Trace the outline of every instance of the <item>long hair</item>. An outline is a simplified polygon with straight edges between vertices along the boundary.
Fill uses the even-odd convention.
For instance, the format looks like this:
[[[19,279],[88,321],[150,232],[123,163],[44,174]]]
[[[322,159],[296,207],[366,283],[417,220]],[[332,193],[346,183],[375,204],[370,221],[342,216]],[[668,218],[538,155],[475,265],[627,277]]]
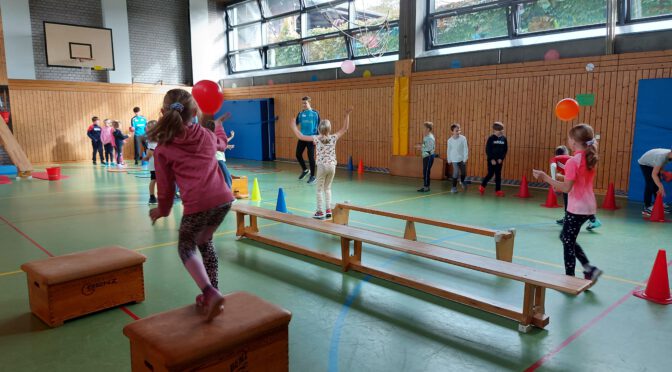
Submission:
[[[569,135],[574,141],[583,145],[586,147],[585,153],[587,169],[591,170],[596,166],[599,159],[597,151],[597,142],[595,138],[593,128],[587,124],[579,124],[570,129]]]
[[[328,136],[331,132],[331,122],[328,120],[321,120],[318,126],[318,132],[320,135],[319,140],[324,144],[325,144],[329,143],[329,139]]]
[[[165,94],[162,107],[162,115],[155,126],[147,132],[147,137],[159,144],[163,144],[171,141],[177,136],[181,134],[184,130],[184,123],[188,122],[193,118],[195,110],[198,115],[198,106],[190,93],[182,89],[172,89]]]

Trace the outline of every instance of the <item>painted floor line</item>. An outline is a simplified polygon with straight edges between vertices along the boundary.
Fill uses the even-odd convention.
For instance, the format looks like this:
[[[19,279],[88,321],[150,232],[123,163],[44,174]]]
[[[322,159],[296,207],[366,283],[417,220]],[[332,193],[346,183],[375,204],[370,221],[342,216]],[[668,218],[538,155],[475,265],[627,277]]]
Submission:
[[[123,187],[127,187],[127,185],[118,185],[120,186],[99,187],[101,188],[78,190],[60,191],[56,191],[45,193],[38,193],[27,195],[14,196],[6,197],[0,197],[0,200],[18,199],[25,198],[31,198],[45,196],[52,196],[56,194],[78,193],[91,191],[92,192],[97,192],[101,190],[107,190],[118,189]]]
[[[16,270],[18,271],[12,271],[8,272],[0,273],[0,277],[5,276],[13,275],[22,273],[24,271],[20,270]]]
[[[603,311],[598,315],[589,321],[583,326],[571,335],[559,345],[541,358],[525,370],[525,372],[531,372],[535,371],[565,348],[589,329],[591,328],[615,309],[631,298],[634,292],[641,288],[638,286],[633,289]],[[672,260],[667,263],[668,268],[672,264]]]

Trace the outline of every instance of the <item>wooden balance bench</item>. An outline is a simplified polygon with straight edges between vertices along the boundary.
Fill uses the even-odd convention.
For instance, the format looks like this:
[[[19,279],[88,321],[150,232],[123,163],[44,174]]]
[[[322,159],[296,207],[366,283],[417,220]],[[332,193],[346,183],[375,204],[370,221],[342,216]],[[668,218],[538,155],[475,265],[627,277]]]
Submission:
[[[65,320],[132,302],[141,302],[145,299],[143,272],[143,264],[147,258],[143,255],[121,247],[112,246],[64,255],[31,262],[22,265],[21,269],[27,273],[30,307],[35,315],[51,327],[61,326]]]
[[[505,231],[490,229],[444,221],[431,219],[423,217],[408,215],[344,203],[338,203],[333,210],[333,217],[332,222],[343,225],[347,225],[349,218],[349,211],[353,211],[382,216],[406,221],[404,234],[404,238],[415,241],[417,239],[415,227],[415,223],[430,225],[475,234],[492,237],[494,238],[496,249],[496,258],[503,261],[512,262],[515,236],[515,229],[509,229]]]
[[[528,332],[532,326],[543,328],[549,323],[549,318],[545,313],[545,290],[549,288],[573,295],[577,295],[590,287],[592,282],[578,278],[544,271],[517,264],[476,255],[451,249],[340,224],[326,222],[304,217],[282,213],[249,205],[234,204],[233,209],[236,213],[237,223],[237,236],[251,239],[296,253],[341,266],[344,271],[352,270],[405,286],[517,321],[521,332]],[[523,301],[522,308],[472,295],[465,292],[433,284],[425,280],[413,278],[381,268],[376,268],[364,265],[362,258],[362,243],[374,245],[385,248],[518,281],[524,283]],[[329,254],[315,251],[297,244],[259,233],[257,218],[262,218],[341,237],[341,256],[337,257]],[[249,225],[245,225],[245,216],[249,216]]]
[[[289,371],[288,342],[288,327],[291,317],[290,312],[246,292],[236,292],[225,295],[224,312],[211,322],[207,322],[204,315],[199,314],[193,305],[154,315],[134,322],[124,327],[123,332],[130,340],[131,348],[131,367],[134,372],[145,371]]]

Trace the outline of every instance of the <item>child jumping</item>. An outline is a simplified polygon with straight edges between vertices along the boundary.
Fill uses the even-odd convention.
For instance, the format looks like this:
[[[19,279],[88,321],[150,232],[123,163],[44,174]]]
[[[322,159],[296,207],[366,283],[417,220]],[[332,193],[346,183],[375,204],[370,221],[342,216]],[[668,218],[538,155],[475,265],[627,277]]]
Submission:
[[[297,138],[301,141],[312,141],[316,148],[317,180],[317,205],[316,212],[313,217],[320,220],[325,219],[325,213],[323,213],[323,197],[326,201],[326,219],[332,218],[331,203],[331,186],[335,173],[335,168],[337,164],[336,153],[336,144],[339,138],[343,136],[347,131],[349,127],[349,116],[353,109],[349,108],[345,110],[344,125],[339,131],[332,135],[331,132],[331,122],[328,120],[321,120],[318,126],[318,135],[311,136],[303,135],[298,129],[293,120],[290,126]]]
[[[145,155],[141,160],[148,162],[148,168],[147,168],[150,172],[150,177],[149,190],[150,196],[148,204],[151,205],[159,203],[156,198],[156,176],[154,160],[154,152],[157,146],[157,142],[150,140],[147,143],[147,150]],[[158,122],[155,120],[150,120],[145,127],[147,131],[151,130]]]
[[[430,190],[431,169],[433,164],[435,153],[435,138],[433,134],[433,122],[426,122],[423,124],[424,128],[424,135],[422,144],[415,147],[420,147],[422,155],[423,165],[423,187],[417,190],[419,192],[429,192]]]
[[[534,177],[548,183],[559,191],[568,193],[568,204],[560,237],[564,250],[564,258],[566,275],[575,276],[576,258],[582,264],[584,272],[584,278],[595,282],[602,273],[600,269],[590,264],[588,258],[577,241],[581,227],[596,211],[596,202],[593,190],[593,182],[596,171],[595,170],[598,160],[596,141],[592,127],[586,124],[579,124],[570,130],[568,136],[568,142],[575,155],[565,163],[565,172],[564,181],[557,181],[540,170],[533,170]]]
[[[119,121],[112,121],[112,125],[114,129],[113,135],[115,143],[115,147],[117,156],[116,161],[117,159],[117,167],[121,167],[125,165],[123,161],[123,148],[124,142],[129,136],[122,133],[120,129],[120,125]]]
[[[468,144],[465,136],[461,135],[461,129],[459,124],[456,123],[451,126],[451,136],[447,142],[447,162],[452,163],[453,172],[452,173],[453,180],[451,193],[457,193],[458,178],[459,176],[459,184],[464,191],[465,189],[466,167],[466,163],[468,159]]]
[[[571,157],[569,155],[569,151],[566,146],[562,145],[556,148],[554,157],[550,161],[551,177],[555,180],[564,180],[565,168],[566,163]],[[586,230],[591,231],[602,226],[601,222],[594,214],[589,217],[589,223]],[[567,210],[568,198],[568,194],[563,192],[564,207],[565,213]],[[555,221],[561,226],[564,222],[564,217]]]
[[[112,120],[108,119],[103,120],[104,125],[101,129],[101,136],[100,136],[104,151],[105,155],[105,159],[104,166],[113,166],[115,162],[114,155],[114,135],[113,137],[114,128],[112,128]]]
[[[161,111],[162,115],[157,125],[148,132],[148,137],[159,144],[154,152],[158,194],[158,208],[150,209],[149,216],[153,223],[159,218],[169,216],[173,204],[176,182],[182,194],[183,214],[179,231],[178,252],[182,262],[202,293],[196,297],[196,308],[205,314],[208,322],[223,311],[224,298],[218,289],[218,259],[212,239],[213,234],[222,222],[229,211],[234,198],[230,189],[226,186],[223,174],[219,169],[215,157],[216,151],[225,151],[227,144],[227,138],[222,126],[220,118],[216,121],[215,134],[195,123],[199,110],[195,101],[190,93],[181,89],[172,89],[165,94]]]
[[[507,139],[504,135],[504,125],[500,122],[496,122],[492,124],[493,134],[488,139],[486,143],[486,148],[487,166],[488,172],[486,176],[479,187],[479,191],[482,196],[484,194],[486,186],[494,175],[496,186],[495,190],[498,197],[504,197],[504,193],[501,189],[501,174],[504,160],[508,151],[508,144]]]

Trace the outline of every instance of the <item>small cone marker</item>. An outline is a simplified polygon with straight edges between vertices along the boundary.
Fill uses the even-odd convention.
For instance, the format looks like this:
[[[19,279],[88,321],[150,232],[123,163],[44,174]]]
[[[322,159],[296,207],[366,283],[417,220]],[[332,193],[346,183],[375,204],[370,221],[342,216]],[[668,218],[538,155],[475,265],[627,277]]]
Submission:
[[[664,210],[664,206],[662,196],[661,194],[658,194],[650,217],[650,221],[655,222],[666,222],[665,217]]]
[[[359,174],[363,174],[364,172],[363,162],[364,161],[360,160],[358,166],[357,173]]]
[[[261,196],[260,192],[257,178],[254,178],[252,196],[251,201],[255,201],[256,202],[261,201]]]
[[[665,305],[672,304],[672,298],[670,291],[667,265],[666,254],[665,250],[659,250],[655,261],[645,290],[639,290],[632,293],[637,297],[641,298],[660,304]]]
[[[523,177],[520,185],[519,192],[516,196],[520,198],[530,198],[531,196],[529,192],[528,186],[528,182],[525,175]]]
[[[352,172],[353,170],[354,172],[354,167],[352,159],[352,155],[351,157],[350,155],[347,167],[348,171]]]
[[[285,198],[284,192],[282,188],[279,188],[278,192],[278,196],[276,206],[276,211],[284,213],[288,213]]]
[[[608,187],[608,191],[604,200],[603,204],[601,208],[607,210],[613,210],[620,209],[616,206],[615,197],[615,193],[614,186],[613,182],[611,182]]]
[[[549,190],[545,204],[541,204],[541,206],[548,208],[559,208],[560,206],[557,201],[557,198],[554,190],[552,186],[549,189]]]

